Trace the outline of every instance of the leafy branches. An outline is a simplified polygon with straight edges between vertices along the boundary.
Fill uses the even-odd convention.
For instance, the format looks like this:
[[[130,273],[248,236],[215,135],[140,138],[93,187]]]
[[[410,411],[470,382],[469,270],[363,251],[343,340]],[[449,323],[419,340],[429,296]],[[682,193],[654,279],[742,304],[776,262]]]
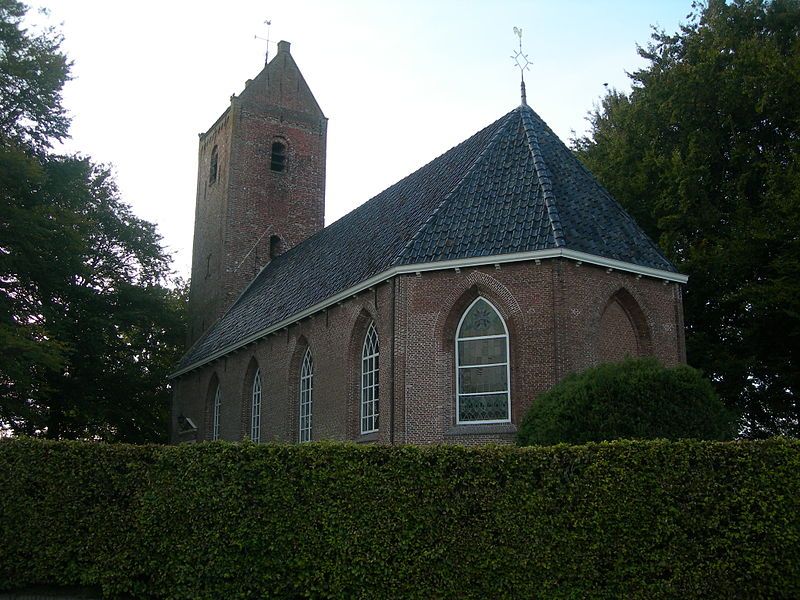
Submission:
[[[61,103],[61,92],[64,82],[68,80],[71,63],[60,50],[61,38],[52,28],[33,36],[21,26],[27,7],[15,0],[0,0],[0,138],[4,143],[13,142],[40,153],[51,146],[51,141],[66,138],[69,125],[65,110]]]
[[[173,290],[169,262],[154,225],[136,217],[120,197],[109,168],[83,157],[54,155],[49,150],[52,141],[66,136],[68,123],[61,101],[61,89],[69,75],[69,63],[59,49],[60,39],[52,30],[34,37],[20,27],[26,8],[15,1],[0,0],[0,357],[0,426],[14,432],[55,437],[140,441],[165,439],[169,392],[165,378],[183,348],[183,284]]]
[[[753,438],[778,433],[800,434],[798,394],[800,388],[800,208],[800,44],[800,4],[795,0],[737,0],[731,3],[713,0],[706,5],[695,3],[688,23],[674,36],[655,30],[650,44],[639,51],[649,64],[631,75],[634,87],[629,95],[612,90],[590,116],[591,130],[587,137],[572,141],[579,156],[690,278],[685,297],[688,359],[710,375],[721,395],[743,413],[742,430]]]

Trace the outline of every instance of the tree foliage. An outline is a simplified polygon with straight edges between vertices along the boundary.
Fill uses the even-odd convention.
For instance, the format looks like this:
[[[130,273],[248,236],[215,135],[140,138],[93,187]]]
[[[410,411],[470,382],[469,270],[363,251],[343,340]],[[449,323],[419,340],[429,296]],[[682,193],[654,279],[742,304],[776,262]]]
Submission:
[[[707,5],[695,3],[687,23],[674,36],[655,30],[650,44],[638,51],[648,64],[632,74],[632,93],[610,92],[590,117],[590,135],[573,141],[577,154],[689,278],[685,298],[688,361],[710,375],[723,399],[743,412],[742,431],[753,438],[777,433],[800,435],[797,394],[800,386],[800,94],[800,4],[795,0],[710,0]]]
[[[13,432],[54,437],[139,441],[156,440],[165,437],[169,393],[165,378],[183,346],[183,291],[168,288],[169,262],[153,224],[137,218],[120,198],[109,169],[83,157],[54,155],[49,149],[52,141],[65,137],[68,123],[61,102],[61,89],[69,75],[69,63],[59,49],[60,39],[50,30],[36,35],[21,28],[21,21],[26,9],[16,1],[0,0],[0,219],[0,426]]]
[[[10,141],[38,150],[50,147],[52,140],[60,140],[67,136],[69,121],[61,101],[61,91],[64,83],[69,77],[70,62],[60,50],[61,37],[51,29],[35,34],[29,33],[21,24],[28,8],[15,0],[0,0],[0,136],[5,144]]]
[[[654,359],[628,359],[621,363],[602,365],[570,376],[537,398],[521,423],[518,435],[519,445],[549,445],[561,443],[578,444],[618,439],[673,439],[691,438],[713,440],[731,439],[734,435],[733,414],[727,410],[709,382],[697,370],[684,365],[668,368],[662,366]]]

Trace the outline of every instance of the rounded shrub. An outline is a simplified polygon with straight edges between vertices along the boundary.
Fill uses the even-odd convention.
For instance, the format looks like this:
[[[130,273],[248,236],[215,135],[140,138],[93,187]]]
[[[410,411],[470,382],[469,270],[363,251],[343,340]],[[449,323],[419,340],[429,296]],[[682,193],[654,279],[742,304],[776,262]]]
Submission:
[[[518,433],[518,444],[523,446],[568,443],[574,444],[623,438],[630,439],[664,438],[669,439],[692,438],[714,440],[732,439],[734,432],[734,415],[727,410],[707,379],[697,370],[685,365],[667,368],[652,358],[642,359],[629,359],[621,363],[605,364],[568,377],[538,398],[524,417]]]

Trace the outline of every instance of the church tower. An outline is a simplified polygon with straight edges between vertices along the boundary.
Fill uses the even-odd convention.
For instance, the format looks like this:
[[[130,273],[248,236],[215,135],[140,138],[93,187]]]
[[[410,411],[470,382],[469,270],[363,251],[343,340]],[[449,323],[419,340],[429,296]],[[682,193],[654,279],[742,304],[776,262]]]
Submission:
[[[276,55],[253,80],[248,80],[242,93],[231,97],[231,104],[207,132],[200,134],[196,206],[189,309],[189,345],[193,344],[236,299],[264,265],[277,255],[296,245],[323,228],[327,121],[290,53],[290,42],[280,41]]]

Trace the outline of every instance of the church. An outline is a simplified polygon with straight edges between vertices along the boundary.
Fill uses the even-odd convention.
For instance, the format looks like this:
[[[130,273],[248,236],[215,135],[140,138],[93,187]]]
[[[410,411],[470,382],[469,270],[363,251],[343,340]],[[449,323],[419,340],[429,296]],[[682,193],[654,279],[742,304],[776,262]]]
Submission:
[[[522,418],[536,398],[570,373],[629,356],[653,356],[667,366],[685,361],[682,286],[687,280],[524,100],[522,104],[325,228],[326,119],[291,54],[289,42],[280,41],[277,53],[200,138],[189,312],[189,348],[174,371],[171,438],[174,443],[215,439],[294,442],[337,440],[382,444],[511,443]]]

